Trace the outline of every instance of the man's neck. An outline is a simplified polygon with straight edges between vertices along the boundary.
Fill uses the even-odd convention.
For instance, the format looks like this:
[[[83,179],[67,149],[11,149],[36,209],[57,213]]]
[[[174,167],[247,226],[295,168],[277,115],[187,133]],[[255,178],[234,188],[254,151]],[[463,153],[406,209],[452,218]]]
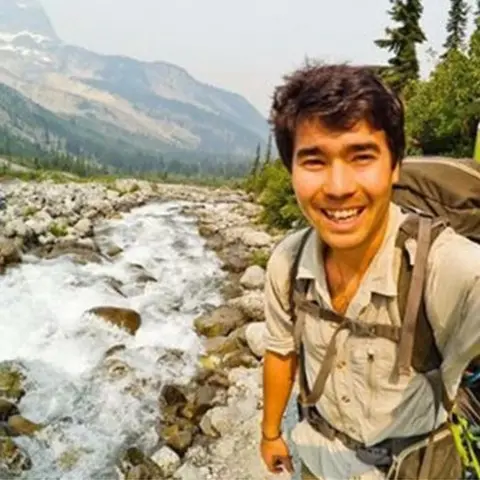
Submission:
[[[361,245],[354,249],[334,249],[328,248],[325,254],[325,258],[336,265],[341,271],[345,278],[351,278],[358,275],[362,276],[367,269],[373,259],[380,249],[387,231],[389,214],[388,213],[380,229],[372,237],[368,239]]]

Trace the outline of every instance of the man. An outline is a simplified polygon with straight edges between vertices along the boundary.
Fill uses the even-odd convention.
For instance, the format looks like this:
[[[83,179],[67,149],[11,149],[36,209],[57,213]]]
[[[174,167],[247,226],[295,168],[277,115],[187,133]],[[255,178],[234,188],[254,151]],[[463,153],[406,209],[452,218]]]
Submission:
[[[265,290],[267,336],[267,350],[264,360],[264,402],[261,449],[263,460],[270,471],[292,470],[289,450],[281,432],[282,417],[291,394],[299,362],[298,348],[292,313],[289,306],[290,270],[301,241],[305,240],[295,280],[304,285],[306,299],[337,315],[359,320],[365,324],[383,324],[391,329],[401,325],[398,311],[395,240],[406,215],[392,200],[392,186],[398,179],[405,147],[403,106],[400,100],[368,69],[342,65],[328,66],[307,66],[296,71],[275,92],[271,117],[276,141],[281,159],[290,172],[292,184],[299,206],[313,230],[306,238],[304,230],[287,236],[275,249],[268,263]],[[384,479],[390,466],[377,464],[365,456],[376,454],[370,447],[392,438],[412,439],[436,430],[446,422],[446,409],[438,406],[430,378],[412,368],[395,377],[398,345],[389,338],[357,335],[325,316],[306,313],[303,318],[302,344],[305,383],[316,392],[314,405],[321,428],[316,428],[311,418],[304,418],[293,428],[292,437],[302,462],[302,479]],[[424,294],[426,313],[443,360],[440,369],[444,388],[450,398],[454,397],[464,370],[471,360],[480,354],[480,247],[447,227],[435,240],[428,255]],[[358,454],[358,446],[367,449],[364,456]]]

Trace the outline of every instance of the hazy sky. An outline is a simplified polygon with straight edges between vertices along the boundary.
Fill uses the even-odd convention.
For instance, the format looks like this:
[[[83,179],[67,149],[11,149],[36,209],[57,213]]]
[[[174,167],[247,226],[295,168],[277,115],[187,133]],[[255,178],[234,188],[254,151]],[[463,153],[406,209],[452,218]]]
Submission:
[[[305,56],[332,61],[352,61],[362,63],[377,63],[386,61],[388,54],[375,47],[373,40],[382,36],[389,21],[386,11],[391,3],[387,0],[41,0],[59,36],[66,42],[82,46],[101,53],[123,54],[145,60],[163,60],[182,66],[198,79],[242,94],[265,115],[268,111],[272,90],[284,74],[302,63]],[[422,25],[428,37],[428,45],[424,44],[420,50],[423,72],[428,70],[427,48],[441,50],[445,37],[445,24],[450,0],[424,0],[424,12]]]

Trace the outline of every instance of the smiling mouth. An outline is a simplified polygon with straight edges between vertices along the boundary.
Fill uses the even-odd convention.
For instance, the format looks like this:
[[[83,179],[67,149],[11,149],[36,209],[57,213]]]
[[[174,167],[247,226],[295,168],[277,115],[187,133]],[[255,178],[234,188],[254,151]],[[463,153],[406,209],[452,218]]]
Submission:
[[[350,221],[356,219],[364,211],[365,207],[359,207],[361,208],[339,209],[321,209],[322,213],[330,220],[340,223]]]

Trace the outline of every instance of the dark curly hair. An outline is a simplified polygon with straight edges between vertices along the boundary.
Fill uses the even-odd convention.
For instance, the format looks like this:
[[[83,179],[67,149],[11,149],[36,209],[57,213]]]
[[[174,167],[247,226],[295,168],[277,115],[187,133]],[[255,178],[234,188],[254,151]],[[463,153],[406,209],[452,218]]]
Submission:
[[[289,171],[291,171],[296,126],[301,120],[314,118],[318,119],[329,128],[341,130],[349,129],[360,120],[366,120],[374,128],[385,132],[393,163],[392,168],[403,159],[405,150],[404,115],[403,104],[397,95],[386,86],[370,67],[353,66],[344,64],[334,65],[308,64],[283,78],[285,83],[275,88],[269,122],[273,128],[274,137],[282,161]]]

